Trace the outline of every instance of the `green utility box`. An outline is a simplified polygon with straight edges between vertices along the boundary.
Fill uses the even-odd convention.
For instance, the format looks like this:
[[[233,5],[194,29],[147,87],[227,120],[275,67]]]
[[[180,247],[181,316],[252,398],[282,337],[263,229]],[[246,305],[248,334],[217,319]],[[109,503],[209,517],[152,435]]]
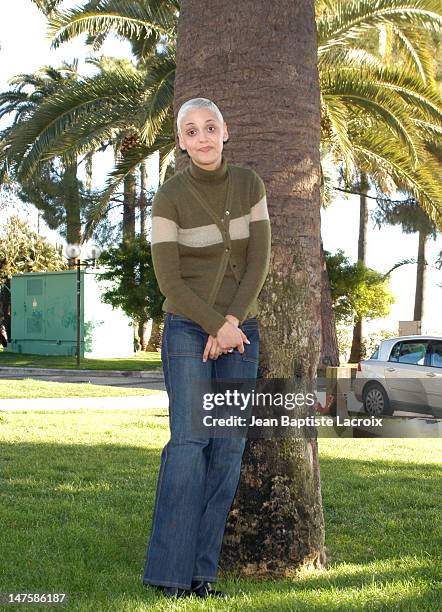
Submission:
[[[11,340],[5,350],[9,352],[48,355],[75,355],[77,342],[77,269],[55,272],[45,272],[14,274],[11,280]],[[120,309],[113,309],[111,305],[102,302],[101,296],[111,283],[97,280],[98,267],[86,270],[80,270],[81,297],[80,318],[80,356],[94,358],[132,357],[134,353],[133,326],[131,319]]]

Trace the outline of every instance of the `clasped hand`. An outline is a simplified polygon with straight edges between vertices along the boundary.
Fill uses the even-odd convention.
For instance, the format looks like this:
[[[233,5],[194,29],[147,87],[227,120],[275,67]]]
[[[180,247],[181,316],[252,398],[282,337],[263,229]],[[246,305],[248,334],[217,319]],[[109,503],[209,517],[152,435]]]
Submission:
[[[226,322],[218,331],[216,336],[209,335],[203,354],[203,362],[206,362],[208,357],[212,359],[216,359],[222,354],[230,352],[237,347],[240,353],[244,353],[244,343],[251,344],[247,337],[241,329],[239,329],[239,321],[237,318],[230,315],[226,315]]]

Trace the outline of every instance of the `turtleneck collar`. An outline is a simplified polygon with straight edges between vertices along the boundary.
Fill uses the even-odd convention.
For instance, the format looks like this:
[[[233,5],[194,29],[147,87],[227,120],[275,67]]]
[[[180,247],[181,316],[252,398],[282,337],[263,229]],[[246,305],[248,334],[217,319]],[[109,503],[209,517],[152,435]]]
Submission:
[[[220,182],[224,180],[227,174],[227,161],[222,153],[222,158],[221,165],[215,170],[206,170],[201,168],[195,164],[190,157],[189,171],[192,177],[198,181],[207,182]]]

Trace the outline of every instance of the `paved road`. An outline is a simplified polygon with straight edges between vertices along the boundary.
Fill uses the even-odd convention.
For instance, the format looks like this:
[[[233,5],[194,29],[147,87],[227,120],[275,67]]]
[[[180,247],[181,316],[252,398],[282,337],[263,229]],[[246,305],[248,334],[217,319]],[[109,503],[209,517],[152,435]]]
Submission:
[[[98,397],[86,398],[43,398],[9,399],[0,399],[0,412],[5,411],[17,411],[32,410],[32,411],[93,409],[96,410],[119,410],[138,409],[142,410],[149,409],[168,408],[169,403],[167,394],[164,390],[151,395],[143,396],[129,396],[97,398]]]

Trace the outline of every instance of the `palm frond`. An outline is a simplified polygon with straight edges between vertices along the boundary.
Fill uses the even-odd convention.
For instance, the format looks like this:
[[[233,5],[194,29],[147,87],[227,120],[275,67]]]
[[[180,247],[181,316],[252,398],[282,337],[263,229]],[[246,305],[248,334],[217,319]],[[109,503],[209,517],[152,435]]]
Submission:
[[[440,188],[440,179],[437,179],[437,165],[432,157],[427,153],[422,145],[418,145],[420,162],[416,168],[397,146],[397,142],[393,139],[386,140],[384,136],[370,131],[354,144],[355,157],[359,166],[372,176],[374,180],[381,182],[386,174],[392,178],[399,189],[412,195],[440,230],[442,227],[442,202]]]
[[[161,159],[160,166],[160,182],[161,186],[164,183],[167,171],[169,167],[175,164],[175,160],[176,158],[175,154],[176,150],[175,142],[165,145],[160,148]]]
[[[327,104],[322,104],[322,113],[323,121],[328,121],[330,132],[330,138],[334,141],[341,154],[344,164],[344,173],[347,180],[349,180],[349,177],[354,167],[354,163],[352,145],[347,128],[349,117],[349,108],[341,101],[337,98],[331,98]]]
[[[120,2],[107,2],[102,10],[99,6],[96,10],[86,10],[79,8],[63,11],[57,11],[51,14],[48,21],[49,25],[49,35],[53,38],[52,45],[55,49],[61,44],[85,33],[92,37],[105,35],[112,31],[116,34],[125,38],[140,40],[153,34],[173,35],[175,25],[171,12],[160,3],[156,10],[152,10],[148,3],[139,4],[134,2],[121,0]]]
[[[147,73],[147,77],[145,82],[147,94],[147,103],[145,108],[145,112],[141,112],[140,116],[141,128],[141,136],[147,145],[152,145],[157,135],[160,131],[169,114],[173,112],[174,83],[176,64],[175,56],[166,55],[152,60],[144,67]]]
[[[61,152],[51,150],[51,142],[57,142],[67,132],[90,115],[89,123],[92,127],[92,116],[100,124],[108,114],[107,122],[124,117],[132,117],[137,113],[144,89],[143,84],[143,75],[135,70],[129,70],[120,65],[114,72],[96,75],[79,83],[67,83],[42,102],[36,109],[31,119],[18,126],[10,146],[8,155],[13,159],[21,159],[20,166],[21,175],[25,178],[35,172],[41,160]]]
[[[406,106],[393,91],[385,91],[375,83],[363,79],[363,75],[359,78],[355,78],[355,72],[341,73],[330,72],[321,76],[321,85],[322,97],[326,105],[337,99],[353,108],[359,107],[368,116],[372,116],[376,119],[382,118],[386,127],[400,139],[413,163],[417,164],[417,157],[412,136],[413,132],[413,124],[409,116],[409,111]]]
[[[405,59],[404,71],[410,74],[415,70],[424,84],[433,86],[436,90],[435,84],[431,43],[429,33],[424,31],[419,33],[419,44],[415,43],[416,32],[411,28],[404,27],[400,28],[394,27],[394,31],[396,35],[397,46],[397,50]]]
[[[430,31],[437,31],[442,25],[442,18],[440,0],[338,0],[323,10],[317,22],[318,47],[324,48],[345,43],[352,44],[362,38],[367,31],[381,24],[392,24],[399,30],[404,26],[413,26],[418,34],[420,29]]]

